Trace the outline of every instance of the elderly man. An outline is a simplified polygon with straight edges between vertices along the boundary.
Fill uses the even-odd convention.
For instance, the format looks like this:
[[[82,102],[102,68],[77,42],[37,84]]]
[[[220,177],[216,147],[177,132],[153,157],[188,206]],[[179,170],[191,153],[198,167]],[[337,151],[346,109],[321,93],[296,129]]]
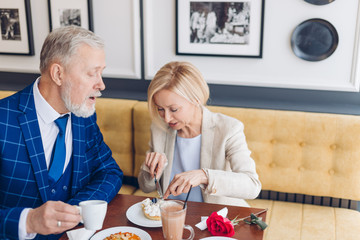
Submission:
[[[102,135],[96,122],[95,102],[105,88],[101,75],[105,67],[105,57],[103,41],[93,33],[80,27],[71,26],[56,29],[47,36],[41,50],[40,63],[41,76],[32,84],[21,91],[7,98],[0,100],[0,239],[58,239],[61,233],[76,226],[81,219],[78,209],[74,206],[83,200],[96,199],[111,201],[121,187],[123,174],[112,156],[112,152],[104,142]]]

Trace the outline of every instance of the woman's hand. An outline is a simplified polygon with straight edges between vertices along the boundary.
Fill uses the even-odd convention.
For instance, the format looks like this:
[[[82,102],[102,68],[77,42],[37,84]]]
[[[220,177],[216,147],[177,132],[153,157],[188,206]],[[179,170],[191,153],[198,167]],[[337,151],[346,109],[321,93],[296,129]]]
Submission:
[[[145,160],[145,165],[149,168],[150,174],[152,177],[153,179],[156,172],[156,178],[158,178],[161,176],[164,169],[165,164],[167,163],[167,159],[165,155],[166,154],[155,152],[149,152],[151,153],[147,153]]]
[[[185,172],[175,175],[168,188],[165,193],[164,197],[165,199],[171,194],[175,196],[177,196],[181,194],[181,193],[185,193],[189,192],[191,186],[194,187],[199,186],[197,185],[203,184],[207,185],[208,183],[208,179],[204,171],[200,169],[198,170],[193,170]]]

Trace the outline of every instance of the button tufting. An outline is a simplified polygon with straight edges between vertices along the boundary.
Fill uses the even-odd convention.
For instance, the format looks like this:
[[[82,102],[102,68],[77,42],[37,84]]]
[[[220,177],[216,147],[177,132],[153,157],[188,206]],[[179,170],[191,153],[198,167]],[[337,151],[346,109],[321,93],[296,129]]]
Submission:
[[[337,147],[337,145],[335,144],[333,144],[329,147],[333,150],[335,150]]]
[[[278,142],[274,139],[273,138],[270,142],[272,143],[270,144],[276,144]]]
[[[55,194],[56,192],[55,188],[54,190],[53,188],[51,191],[52,194]]]
[[[306,145],[305,142],[301,142],[298,144],[302,147],[304,147]]]
[[[330,175],[334,175],[335,171],[336,170],[330,169],[329,172]]]
[[[63,186],[63,190],[66,191],[67,191],[67,186]]]
[[[272,168],[274,168],[276,165],[276,163],[274,162],[272,162],[268,165]]]
[[[297,169],[300,171],[304,171],[306,169],[302,166]]]

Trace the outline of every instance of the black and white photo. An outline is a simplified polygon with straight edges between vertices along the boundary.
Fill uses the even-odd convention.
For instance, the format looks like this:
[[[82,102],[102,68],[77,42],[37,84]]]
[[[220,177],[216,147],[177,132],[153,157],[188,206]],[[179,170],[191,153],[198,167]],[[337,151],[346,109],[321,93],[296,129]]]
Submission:
[[[176,38],[177,44],[177,54],[182,55],[210,55],[249,57],[261,57],[262,53],[263,15],[263,9],[264,7],[263,0],[234,0],[230,1],[192,0],[177,0],[176,6],[177,22],[177,34]]]
[[[89,30],[93,30],[92,17],[92,0],[75,0],[77,1],[69,0],[48,0],[50,25],[50,31],[56,28],[65,26],[74,25],[89,29]]]
[[[190,42],[195,43],[229,44],[247,44],[249,43],[251,3],[249,2],[190,2]]]
[[[72,25],[81,26],[81,13],[80,9],[59,9],[60,25],[61,26],[67,26]]]
[[[0,42],[0,54],[19,55],[34,55],[34,46],[32,29],[32,25],[30,5],[30,0],[0,0],[0,29],[1,33]]]
[[[2,40],[21,40],[21,35],[19,19],[19,10],[17,9],[1,9],[0,7],[0,14],[1,30]]]

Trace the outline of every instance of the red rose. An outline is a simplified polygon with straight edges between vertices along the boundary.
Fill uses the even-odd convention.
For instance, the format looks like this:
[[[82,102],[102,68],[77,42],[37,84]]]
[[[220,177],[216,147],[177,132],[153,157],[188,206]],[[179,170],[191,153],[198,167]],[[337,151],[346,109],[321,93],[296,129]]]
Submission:
[[[207,220],[206,222],[207,224],[208,229],[211,234],[215,236],[223,236],[230,237],[234,235],[234,227],[231,221],[227,218],[225,218],[217,214],[217,212],[213,212]]]

